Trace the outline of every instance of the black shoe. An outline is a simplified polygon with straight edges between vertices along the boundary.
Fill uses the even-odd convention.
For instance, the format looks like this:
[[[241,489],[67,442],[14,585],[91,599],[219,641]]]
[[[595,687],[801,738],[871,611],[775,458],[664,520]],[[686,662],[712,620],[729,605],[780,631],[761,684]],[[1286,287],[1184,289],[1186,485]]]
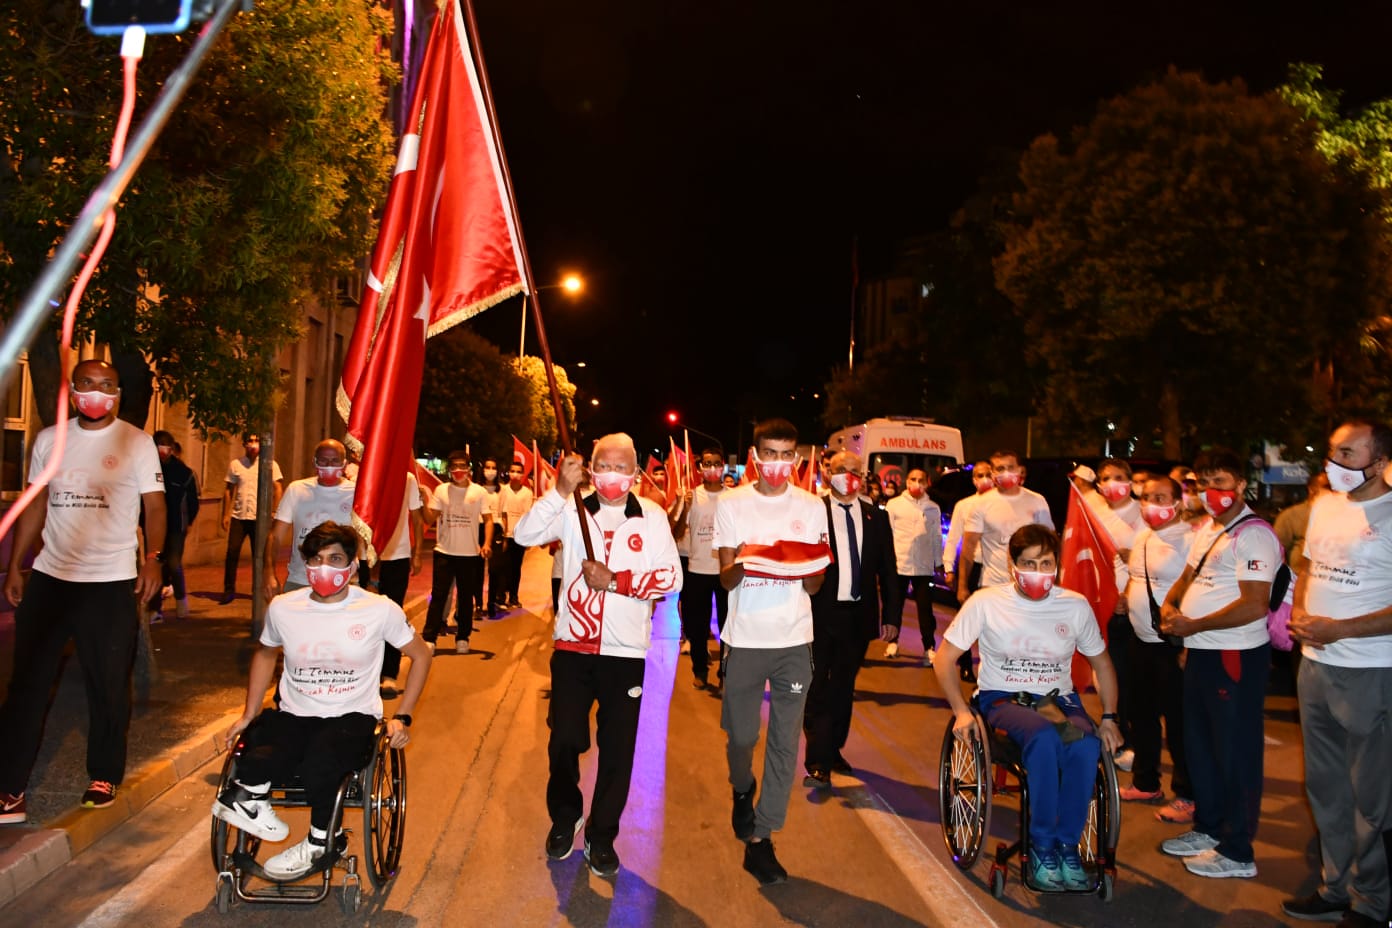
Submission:
[[[742,793],[737,790],[732,790],[733,797],[732,826],[736,837],[741,840],[748,840],[753,834],[755,823],[755,815],[754,808],[757,779],[747,791]]]
[[[707,677],[703,675],[694,675],[693,678],[692,685],[695,689],[704,690],[708,685]]]
[[[830,775],[828,771],[820,768],[809,768],[807,771],[803,781],[803,786],[815,789],[829,789],[831,785]]]
[[[756,842],[751,842],[746,845],[743,865],[745,869],[756,877],[761,885],[771,885],[785,882],[788,877],[787,871],[782,867],[776,858],[771,840],[766,839]]]
[[[846,776],[853,776],[855,773],[854,769],[845,758],[838,753],[830,766],[830,772]]]
[[[564,860],[573,852],[575,839],[583,824],[585,818],[579,817],[572,825],[562,825],[553,823],[545,842],[546,857],[553,860]]]
[[[587,839],[585,843],[584,855],[589,865],[591,872],[600,877],[610,877],[616,875],[620,867],[620,861],[612,843],[607,841],[592,841]]]
[[[1382,928],[1383,923],[1380,919],[1375,919],[1350,909],[1343,914],[1338,924],[1339,928]]]
[[[1283,912],[1290,917],[1302,920],[1334,922],[1340,921],[1348,907],[1348,903],[1335,903],[1327,901],[1316,891],[1305,897],[1288,899],[1284,900],[1281,907]]]

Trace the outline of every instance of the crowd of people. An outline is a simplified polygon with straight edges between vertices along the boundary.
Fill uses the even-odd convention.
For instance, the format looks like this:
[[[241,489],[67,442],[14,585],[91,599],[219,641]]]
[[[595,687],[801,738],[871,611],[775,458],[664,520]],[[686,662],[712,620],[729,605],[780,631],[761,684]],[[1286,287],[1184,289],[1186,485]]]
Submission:
[[[333,789],[379,723],[402,746],[441,636],[466,653],[474,620],[515,606],[524,552],[544,545],[554,556],[547,857],[564,860],[581,834],[589,869],[610,877],[621,867],[615,847],[631,778],[654,603],[676,596],[694,687],[719,692],[734,835],[744,843],[744,867],[763,885],[787,880],[772,840],[784,824],[802,750],[803,786],[819,791],[853,770],[845,758],[857,674],[874,639],[896,656],[906,601],[915,602],[924,654],[952,708],[959,737],[975,732],[975,711],[1018,743],[1031,782],[1026,874],[1038,890],[1079,890],[1088,881],[1078,850],[1095,768],[1104,749],[1131,777],[1120,798],[1155,805],[1160,820],[1190,827],[1161,845],[1198,877],[1253,877],[1263,781],[1263,711],[1273,642],[1295,646],[1308,797],[1320,835],[1321,883],[1313,894],[1284,902],[1286,915],[1355,927],[1386,922],[1390,888],[1384,834],[1392,823],[1392,721],[1392,485],[1392,428],[1351,420],[1331,434],[1325,472],[1311,481],[1309,499],[1268,525],[1248,506],[1247,461],[1216,448],[1168,474],[1137,472],[1117,458],[1072,471],[1076,497],[1118,552],[1112,567],[1120,594],[1110,621],[1099,622],[1088,599],[1057,584],[1063,550],[1045,499],[1025,486],[1026,466],[1015,452],[1000,451],[971,465],[974,493],[955,503],[945,544],[928,472],[911,469],[887,495],[863,459],[845,450],[819,461],[820,493],[795,485],[799,435],[792,423],[774,418],[756,426],[746,482],[730,485],[723,448],[707,447],[692,464],[697,486],[674,495],[642,477],[633,441],[623,433],[601,437],[589,458],[563,456],[552,488],[535,496],[521,464],[475,463],[467,451],[448,455],[446,480],[431,490],[408,478],[397,532],[381,554],[375,593],[351,522],[354,460],[337,440],[314,448],[315,475],[273,490],[274,530],[264,558],[269,607],[248,684],[245,712],[228,736],[243,746],[238,779],[214,801],[213,814],[270,842],[289,837],[267,800],[271,783],[298,771],[310,793],[311,832],[265,865],[275,879],[302,877],[324,852]],[[25,789],[42,734],[44,707],[65,644],[76,641],[91,713],[85,807],[110,806],[123,777],[137,603],[156,611],[170,593],[180,616],[188,614],[179,554],[197,508],[197,486],[166,431],[150,436],[115,419],[120,383],[111,365],[89,360],[73,369],[73,421],[38,435],[30,471],[44,489],[18,521],[4,594],[16,607],[16,669],[0,714],[0,824],[25,821]],[[224,597],[234,596],[239,555],[256,516],[259,442],[250,434],[226,477],[221,520],[228,533]],[[419,634],[402,612],[407,583],[433,557],[430,606]],[[1102,713],[1089,718],[1070,671],[1075,653],[1086,658]],[[591,712],[598,705],[598,769],[587,813],[579,760],[591,746]],[[935,617],[934,590],[954,592],[961,608],[944,630]],[[262,708],[280,662],[276,708]],[[1170,756],[1169,795],[1161,782],[1163,752]],[[20,567],[43,540],[27,582]],[[713,617],[720,645],[717,662],[709,652]],[[383,698],[401,699],[385,723]]]

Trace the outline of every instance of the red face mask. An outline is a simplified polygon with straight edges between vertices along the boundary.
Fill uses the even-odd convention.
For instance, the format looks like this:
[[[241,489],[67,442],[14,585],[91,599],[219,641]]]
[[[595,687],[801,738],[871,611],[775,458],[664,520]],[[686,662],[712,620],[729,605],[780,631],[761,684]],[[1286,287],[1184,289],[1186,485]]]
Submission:
[[[841,495],[846,496],[858,494],[862,485],[862,479],[859,474],[849,473],[832,474],[829,479],[831,486]]]
[[[1237,490],[1222,490],[1210,488],[1204,490],[1202,494],[1204,508],[1215,518],[1222,516],[1239,503],[1241,497]]]
[[[724,471],[722,466],[715,466],[711,467],[702,467],[701,470],[702,479],[706,482],[713,483],[719,483],[723,476]]]
[[[457,483],[463,482],[469,475],[469,471],[464,469],[453,469],[449,471],[449,473],[452,480]]]
[[[1128,498],[1131,494],[1131,485],[1129,481],[1108,481],[1099,484],[1099,492],[1108,502],[1117,502]]]
[[[921,485],[910,485],[907,489],[908,494],[915,499],[922,498],[925,492],[925,488]]]
[[[351,577],[353,565],[338,567],[327,564],[306,566],[307,579],[312,590],[321,597],[327,597],[335,595],[346,587]]]
[[[766,484],[776,489],[784,485],[790,479],[794,461],[779,461],[763,462],[756,454],[753,459],[760,476]]]
[[[344,470],[343,466],[324,466],[316,465],[317,476],[320,484],[326,486],[336,486],[342,481]]]
[[[76,391],[72,394],[76,408],[81,415],[89,419],[100,419],[104,417],[111,411],[118,396],[95,391]]]
[[[1178,508],[1173,504],[1165,506],[1143,503],[1141,507],[1143,520],[1153,529],[1158,528],[1172,520]]]
[[[1023,571],[1015,569],[1016,587],[1022,595],[1031,600],[1042,600],[1048,596],[1055,583],[1055,575],[1051,572],[1045,572]]]
[[[612,502],[616,501],[628,494],[635,479],[634,475],[609,471],[593,474],[593,482],[597,493],[605,500]]]
[[[1024,479],[1023,475],[1018,472],[1003,472],[996,475],[995,480],[996,485],[999,489],[1008,490],[1022,485]]]

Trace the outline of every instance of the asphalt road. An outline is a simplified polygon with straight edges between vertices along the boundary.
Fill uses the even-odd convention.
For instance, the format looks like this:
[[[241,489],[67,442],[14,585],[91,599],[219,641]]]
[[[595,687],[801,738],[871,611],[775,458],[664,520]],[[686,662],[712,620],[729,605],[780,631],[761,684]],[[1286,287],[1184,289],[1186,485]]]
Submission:
[[[674,606],[659,606],[648,664],[634,784],[617,847],[623,866],[615,881],[591,876],[579,851],[563,862],[547,862],[542,847],[549,822],[545,813],[547,665],[550,652],[548,558],[534,551],[523,580],[524,611],[477,624],[470,655],[439,654],[412,730],[406,839],[401,876],[380,895],[365,887],[365,908],[350,918],[331,900],[307,909],[237,904],[225,917],[213,905],[215,878],[208,851],[208,810],[219,769],[212,763],[0,911],[0,924],[21,926],[377,925],[774,926],[1055,926],[1280,925],[1279,899],[1314,887],[1314,835],[1303,797],[1298,730],[1291,696],[1273,696],[1268,702],[1267,776],[1256,880],[1201,880],[1155,849],[1179,829],[1153,821],[1151,806],[1124,807],[1116,899],[1040,896],[1021,887],[1016,869],[1000,902],[988,893],[985,860],[965,875],[953,869],[940,838],[936,790],[939,747],[949,717],[936,681],[916,660],[922,652],[911,609],[901,659],[888,661],[876,643],[859,681],[859,696],[848,756],[859,777],[837,777],[829,794],[795,788],[786,829],[774,838],[792,880],[763,890],[741,867],[741,844],[732,836],[718,697],[692,689],[686,658],[679,656]],[[1013,797],[1000,798],[992,822],[993,839],[1013,840],[1017,820]],[[234,662],[246,630],[228,622],[222,654]],[[297,838],[307,823],[299,813],[285,813]],[[588,790],[594,752],[583,761]]]

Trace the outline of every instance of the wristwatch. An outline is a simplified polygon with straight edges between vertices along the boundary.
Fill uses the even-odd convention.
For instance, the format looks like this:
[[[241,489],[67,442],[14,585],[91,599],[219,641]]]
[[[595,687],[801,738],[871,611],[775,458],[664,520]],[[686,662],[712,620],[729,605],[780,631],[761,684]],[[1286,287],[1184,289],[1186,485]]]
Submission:
[[[155,560],[162,564],[163,564],[165,560],[164,553],[161,551],[148,553],[146,556],[146,560]]]
[[[405,727],[409,728],[412,723],[412,716],[409,714],[399,713],[392,716],[393,720],[400,721]]]
[[[617,593],[618,589],[617,579],[612,577],[605,590],[610,593]]]
[[[1100,716],[1102,721],[1118,721],[1119,717],[1117,713],[1104,713]]]

